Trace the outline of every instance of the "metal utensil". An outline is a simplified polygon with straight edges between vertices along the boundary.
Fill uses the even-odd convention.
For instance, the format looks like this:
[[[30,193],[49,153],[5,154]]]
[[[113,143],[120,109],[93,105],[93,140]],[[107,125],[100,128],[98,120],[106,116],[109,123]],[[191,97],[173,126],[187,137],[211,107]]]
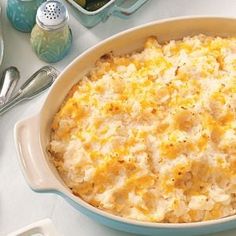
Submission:
[[[52,84],[59,74],[59,73],[54,67],[50,66],[44,66],[32,75],[20,88],[16,95],[9,99],[9,100],[5,105],[0,108],[0,115],[1,115],[17,104],[25,100],[29,100],[33,98],[39,94],[52,85]]]
[[[4,105],[9,99],[20,77],[20,74],[17,68],[12,66],[4,70],[4,71],[0,80],[0,106]]]

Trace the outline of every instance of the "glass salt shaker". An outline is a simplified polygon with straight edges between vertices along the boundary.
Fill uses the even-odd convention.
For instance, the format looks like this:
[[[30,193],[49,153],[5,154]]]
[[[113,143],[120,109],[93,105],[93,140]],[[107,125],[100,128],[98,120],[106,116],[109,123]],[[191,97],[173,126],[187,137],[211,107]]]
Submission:
[[[33,49],[36,53],[39,58],[44,61],[50,63],[54,63],[64,58],[68,52],[71,46],[72,42],[72,34],[70,29],[68,25],[68,12],[66,8],[61,1],[54,0],[49,0],[41,5],[37,10],[36,19],[36,24],[33,29],[31,33],[31,44]]]
[[[20,31],[25,32],[31,32],[32,29],[35,24],[35,20],[36,14],[38,8],[42,3],[46,1],[47,0],[8,0],[7,3],[7,8],[6,10],[8,18],[14,28]]]

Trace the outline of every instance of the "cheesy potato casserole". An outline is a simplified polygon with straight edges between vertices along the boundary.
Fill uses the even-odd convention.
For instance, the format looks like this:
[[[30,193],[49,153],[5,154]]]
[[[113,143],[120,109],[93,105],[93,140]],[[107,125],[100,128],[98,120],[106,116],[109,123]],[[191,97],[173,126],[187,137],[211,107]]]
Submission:
[[[71,89],[64,103],[53,119],[49,150],[52,160],[65,183],[73,193],[92,205],[107,212],[126,218],[154,222],[194,222],[222,218],[236,213],[236,57],[236,38],[226,38],[198,35],[160,44],[155,37],[148,38],[142,51],[122,56],[106,55],[99,60],[93,70]]]

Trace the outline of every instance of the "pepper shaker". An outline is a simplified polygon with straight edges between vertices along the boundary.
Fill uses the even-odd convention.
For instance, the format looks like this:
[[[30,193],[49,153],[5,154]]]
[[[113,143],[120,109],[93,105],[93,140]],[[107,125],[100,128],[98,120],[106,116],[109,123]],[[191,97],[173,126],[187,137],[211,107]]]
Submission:
[[[39,58],[44,61],[48,63],[54,63],[64,58],[68,52],[71,46],[72,42],[72,34],[70,29],[68,25],[68,12],[66,8],[61,1],[53,0],[49,0],[41,5],[37,10],[36,19],[36,24],[33,29],[31,33],[31,44],[33,49]]]
[[[7,10],[6,8],[8,18],[14,28],[20,31],[25,32],[31,32],[32,29],[35,24],[35,20],[36,14],[38,7],[46,0],[8,0],[7,5]]]

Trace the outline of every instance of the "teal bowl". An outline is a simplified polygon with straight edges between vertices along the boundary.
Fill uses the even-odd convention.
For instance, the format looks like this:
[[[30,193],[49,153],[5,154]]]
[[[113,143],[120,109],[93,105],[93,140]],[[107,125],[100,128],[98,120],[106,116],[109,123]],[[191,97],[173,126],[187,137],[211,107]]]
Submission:
[[[88,11],[83,8],[73,0],[65,0],[65,1],[73,14],[80,22],[83,25],[88,28],[90,28],[96,25],[100,22],[103,22],[107,20],[109,16],[113,15],[122,18],[126,18],[128,17],[139,9],[144,3],[148,1],[149,0],[138,0],[134,3],[128,6],[129,7],[124,7],[120,6],[126,1],[122,0],[111,0],[106,4],[102,7],[95,11]]]
[[[236,18],[210,17],[184,17],[164,20],[154,22],[125,31],[109,38],[86,51],[65,68],[50,90],[44,103],[38,114],[17,123],[14,130],[14,137],[20,166],[27,182],[34,191],[58,194],[68,202],[76,209],[98,222],[112,228],[138,235],[164,235],[169,236],[196,235],[200,235],[222,231],[236,228],[236,215],[216,220],[192,223],[156,223],[144,222],[122,218],[100,210],[90,205],[72,193],[63,182],[56,170],[49,160],[49,155],[47,151],[47,146],[49,142],[50,128],[51,121],[62,103],[71,87],[75,84],[94,67],[96,61],[103,55],[112,51],[116,55],[132,52],[141,49],[147,37],[153,35],[158,37],[159,41],[163,42],[173,39],[179,39],[185,36],[195,35],[200,33],[215,36],[236,36]]]

